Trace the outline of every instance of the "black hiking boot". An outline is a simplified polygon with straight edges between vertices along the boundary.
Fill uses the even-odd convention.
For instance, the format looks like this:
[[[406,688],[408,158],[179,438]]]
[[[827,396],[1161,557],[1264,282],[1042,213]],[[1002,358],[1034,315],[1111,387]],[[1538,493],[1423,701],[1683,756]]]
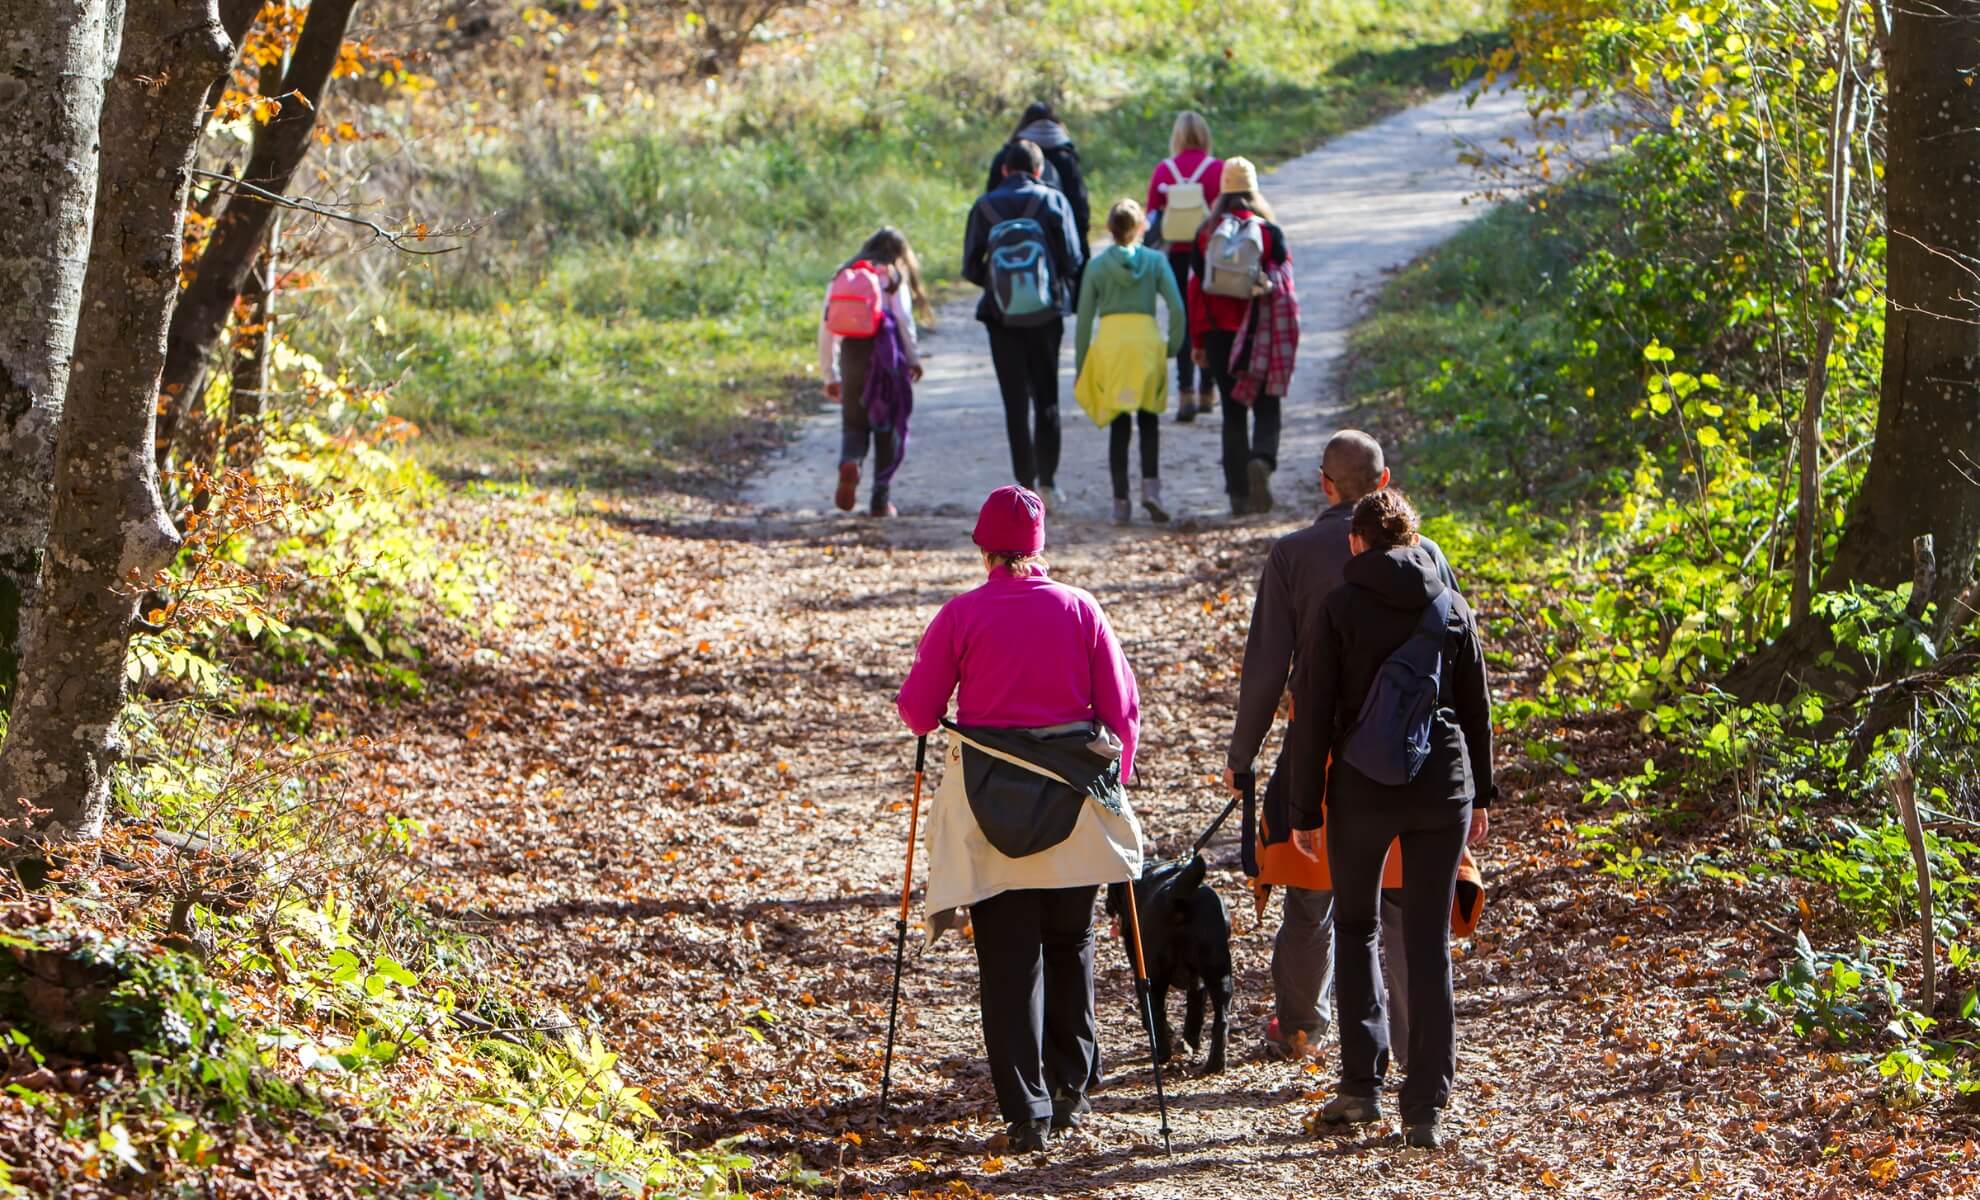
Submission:
[[[1045,1151],[1050,1122],[1046,1119],[1034,1119],[1011,1123],[1007,1130],[1008,1152],[1013,1154],[1038,1153]]]
[[[1254,458],[1248,464],[1250,512],[1261,514],[1269,513],[1273,510],[1274,502],[1270,489],[1272,468],[1265,460]]]
[[[1373,1097],[1364,1097],[1341,1094],[1328,1101],[1319,1112],[1318,1119],[1322,1125],[1345,1125],[1374,1123],[1383,1119],[1379,1101]]]
[[[1404,1139],[1406,1147],[1414,1149],[1436,1150],[1442,1146],[1439,1118],[1433,1114],[1429,1120],[1410,1123],[1405,1126]]]

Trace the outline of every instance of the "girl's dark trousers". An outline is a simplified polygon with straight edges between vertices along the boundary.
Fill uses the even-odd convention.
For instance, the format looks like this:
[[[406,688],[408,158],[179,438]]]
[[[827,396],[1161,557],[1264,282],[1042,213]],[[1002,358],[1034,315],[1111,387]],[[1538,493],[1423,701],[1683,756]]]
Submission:
[[[1056,1103],[1063,1112],[1075,1108],[1100,1078],[1093,975],[1094,945],[1092,918],[1097,886],[1056,889],[1027,889],[1004,892],[971,906],[980,975],[980,1003],[987,1054],[1001,1114],[1008,1123],[1051,1117]]]
[[[1282,397],[1261,395],[1248,407],[1231,399],[1242,362],[1234,369],[1229,360],[1238,333],[1214,329],[1205,334],[1206,372],[1215,380],[1221,399],[1222,431],[1222,462],[1227,494],[1236,498],[1249,498],[1249,461],[1254,458],[1264,461],[1269,469],[1276,471],[1282,420]]]
[[[890,479],[889,470],[898,457],[899,444],[897,429],[875,430],[871,428],[864,397],[867,375],[877,339],[847,337],[839,341],[839,364],[841,379],[842,444],[840,462],[864,463],[870,442],[874,451],[876,485]]]
[[[1159,449],[1160,427],[1159,414],[1142,410],[1131,414],[1122,412],[1109,424],[1109,462],[1115,500],[1126,500],[1129,494],[1128,448],[1134,427],[1139,425],[1140,459],[1141,476],[1145,481],[1159,478]]]
[[[1168,254],[1168,260],[1180,296],[1185,297],[1185,305],[1189,294],[1189,280],[1192,272],[1201,273],[1198,263],[1199,255],[1190,245],[1180,249],[1171,249]],[[1193,390],[1197,385],[1197,371],[1188,342],[1176,356],[1176,375],[1178,390]],[[1187,321],[1187,314],[1177,314],[1170,319]],[[1207,368],[1204,381],[1206,385],[1211,381]]]

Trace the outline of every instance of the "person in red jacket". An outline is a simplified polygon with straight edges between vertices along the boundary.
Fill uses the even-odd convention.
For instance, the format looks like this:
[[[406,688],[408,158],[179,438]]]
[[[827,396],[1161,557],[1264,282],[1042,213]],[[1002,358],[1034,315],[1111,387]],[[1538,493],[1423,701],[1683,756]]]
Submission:
[[[1186,296],[1192,275],[1202,273],[1193,230],[1179,237],[1173,223],[1167,221],[1170,188],[1180,184],[1186,188],[1179,196],[1187,197],[1187,185],[1194,184],[1200,193],[1205,215],[1220,195],[1223,163],[1210,155],[1211,135],[1207,121],[1195,111],[1183,111],[1175,119],[1170,140],[1170,156],[1158,163],[1151,174],[1144,206],[1156,236],[1163,241],[1179,291]],[[1199,412],[1210,412],[1209,394],[1212,382],[1206,371],[1199,391],[1197,369],[1188,346],[1176,356],[1179,423],[1191,423]]]
[[[1270,511],[1269,477],[1276,470],[1282,418],[1282,395],[1259,394],[1248,407],[1233,397],[1244,362],[1242,355],[1234,364],[1232,352],[1247,318],[1255,309],[1250,300],[1207,292],[1200,272],[1190,280],[1187,299],[1194,361],[1217,382],[1223,423],[1223,469],[1232,515]],[[1268,269],[1290,263],[1284,232],[1273,222],[1273,213],[1258,189],[1255,166],[1243,157],[1232,157],[1222,162],[1221,193],[1196,237],[1196,253],[1203,256],[1220,221],[1227,216],[1261,221],[1264,242],[1261,268]]]

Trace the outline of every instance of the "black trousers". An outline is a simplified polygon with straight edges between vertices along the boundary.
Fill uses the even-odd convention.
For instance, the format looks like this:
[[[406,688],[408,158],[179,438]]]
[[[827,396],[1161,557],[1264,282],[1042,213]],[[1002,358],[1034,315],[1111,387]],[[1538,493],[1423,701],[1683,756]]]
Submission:
[[[1406,1077],[1400,1100],[1405,1123],[1427,1122],[1448,1103],[1455,1071],[1455,1015],[1449,949],[1450,922],[1458,865],[1470,822],[1470,801],[1387,803],[1366,796],[1330,798],[1325,825],[1328,859],[1335,887],[1337,952],[1336,985],[1339,1012],[1343,1094],[1375,1097],[1392,1056],[1380,978],[1379,950],[1381,877],[1389,843],[1399,838],[1403,876],[1402,899],[1408,1006]]]
[[[1067,1107],[1099,1083],[1100,1071],[1094,1002],[1092,914],[1098,887],[1010,890],[975,904],[971,910],[980,974],[980,1003],[987,1054],[1001,1114],[1008,1123],[1050,1117],[1055,1097]]]
[[[841,380],[842,443],[840,461],[863,463],[870,443],[875,453],[876,475],[885,476],[898,457],[900,446],[898,429],[875,430],[871,428],[864,400],[865,386],[876,339],[843,338],[840,342],[839,361]]]
[[[1025,487],[1049,487],[1055,482],[1062,438],[1058,405],[1059,363],[1064,327],[1061,320],[1039,326],[1016,328],[987,323],[992,361],[1004,407],[1014,480]]]
[[[1211,329],[1205,336],[1206,370],[1214,379],[1220,394],[1222,422],[1222,463],[1228,496],[1249,497],[1249,460],[1259,459],[1276,471],[1282,424],[1282,397],[1259,395],[1248,408],[1232,399],[1237,375],[1229,361],[1237,333]]]
[[[1198,255],[1192,248],[1181,250],[1171,250],[1168,254],[1168,261],[1180,295],[1188,302],[1190,273],[1201,274]],[[1176,375],[1178,390],[1193,390],[1197,384],[1197,370],[1193,357],[1192,348],[1186,341],[1184,348],[1176,355]],[[1172,319],[1187,320],[1186,314],[1178,314]],[[1209,374],[1206,368],[1206,383]]]
[[[1159,449],[1160,427],[1159,414],[1147,411],[1139,411],[1133,414],[1121,413],[1109,425],[1109,463],[1115,499],[1126,499],[1129,494],[1129,474],[1128,451],[1134,426],[1139,425],[1141,476],[1145,481],[1159,479]]]

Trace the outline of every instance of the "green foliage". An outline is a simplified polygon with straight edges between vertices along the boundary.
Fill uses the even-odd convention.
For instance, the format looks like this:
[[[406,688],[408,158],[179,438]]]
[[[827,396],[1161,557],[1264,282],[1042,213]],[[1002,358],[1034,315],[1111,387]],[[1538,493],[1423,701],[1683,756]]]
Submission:
[[[41,1091],[16,1082],[8,1094],[59,1122],[85,1157],[103,1157],[120,1167],[142,1172],[154,1154],[191,1167],[209,1163],[218,1144],[211,1126],[246,1112],[268,1113],[303,1103],[303,1093],[264,1068],[256,1053],[254,1037],[223,988],[191,956],[162,947],[85,930],[75,935],[50,929],[30,929],[3,935],[16,960],[0,959],[0,1010],[9,1015],[9,1041],[38,1064],[46,1061],[42,1046],[85,1058],[125,1057],[133,1068],[128,1081],[87,1104],[65,1091]],[[57,1003],[46,990],[31,994],[22,984],[34,976],[52,976],[66,982]]]
[[[1901,990],[1892,972],[1862,944],[1853,954],[1817,953],[1804,934],[1797,936],[1795,955],[1784,966],[1779,981],[1766,987],[1765,994],[1801,1036],[1820,1035],[1838,1046],[1861,1040],[1878,1030],[1902,1041],[1914,1040],[1931,1022],[1904,1007]],[[1774,1017],[1776,1010],[1757,1000],[1748,1005],[1748,1018],[1764,1022]]]
[[[133,637],[126,671],[135,688],[160,680],[201,697],[218,698],[234,680],[230,670],[260,654],[291,660],[349,657],[386,681],[417,690],[421,621],[500,624],[512,607],[498,594],[499,571],[483,549],[435,517],[446,491],[434,476],[403,452],[414,428],[388,414],[383,392],[358,388],[279,337],[269,367],[271,384],[289,399],[261,417],[245,462],[180,484],[200,501],[182,516],[187,545],[161,582],[169,603],[147,616],[157,628]],[[214,421],[227,410],[229,377],[220,373],[206,399]]]
[[[1786,624],[1793,584],[1796,440],[1811,359],[1827,343],[1814,552],[1816,574],[1833,549],[1874,431],[1882,359],[1883,243],[1875,119],[1854,130],[1846,191],[1832,191],[1834,106],[1854,89],[1868,114],[1882,82],[1866,7],[1845,14],[1833,0],[1769,0],[1742,6],[1659,0],[1514,0],[1512,44],[1475,63],[1537,91],[1551,110],[1618,125],[1620,151],[1565,178],[1555,149],[1490,178],[1517,198],[1399,277],[1354,341],[1352,390],[1380,409],[1405,485],[1428,499],[1428,530],[1454,559],[1533,694],[1500,710],[1535,760],[1559,763],[1564,752],[1540,729],[1564,715],[1632,711],[1651,753],[1642,766],[1589,780],[1584,799],[1606,810],[1580,827],[1581,842],[1606,872],[1654,886],[1710,879],[1734,888],[1815,885],[1847,927],[1868,939],[1845,955],[1802,944],[1753,1014],[1864,1052],[1894,1090],[1915,1099],[1962,1089],[1974,1076],[1975,1046],[1926,1038],[1934,1018],[1909,1010],[1897,976],[1903,953],[1915,954],[1916,865],[1889,795],[1900,770],[1911,773],[1921,805],[1947,823],[1927,831],[1938,943],[1958,951],[1973,935],[1980,853],[1949,830],[1980,815],[1980,686],[1955,669],[1893,683],[1940,662],[1925,621],[1908,611],[1909,591],[1855,588],[1811,598],[1838,649],[1821,664],[1851,681],[1856,700],[1787,690],[1764,703],[1743,703],[1716,682]],[[1739,845],[1708,854],[1680,850],[1674,834],[1713,818],[1741,821]]]
[[[527,117],[520,133],[476,134],[458,146],[447,209],[502,212],[500,220],[460,254],[422,264],[372,301],[364,358],[407,366],[398,408],[439,435],[434,450],[449,462],[485,464],[493,457],[528,471],[641,472],[657,466],[705,471],[704,448],[799,387],[813,369],[818,300],[831,271],[883,222],[903,227],[937,285],[956,279],[965,211],[1025,103],[1043,97],[1058,103],[1080,148],[1098,213],[1119,195],[1142,196],[1177,110],[1195,107],[1211,120],[1218,150],[1270,162],[1308,147],[1449,78],[1443,61],[1496,21],[1502,4],[1297,0],[1259,7],[1114,0],[936,0],[901,8],[848,11],[848,25],[695,95],[640,95],[628,113],[617,102]]]

